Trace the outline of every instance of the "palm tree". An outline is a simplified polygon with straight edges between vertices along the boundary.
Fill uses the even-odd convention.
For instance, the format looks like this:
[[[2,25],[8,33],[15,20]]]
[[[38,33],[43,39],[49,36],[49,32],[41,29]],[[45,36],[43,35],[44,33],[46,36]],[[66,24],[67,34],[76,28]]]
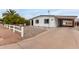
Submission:
[[[5,16],[3,17],[8,16],[16,15],[16,11],[11,9],[7,10],[4,14],[3,12],[2,16]]]
[[[11,24],[23,24],[25,22],[25,18],[21,17],[18,13],[17,14],[15,10],[10,9],[8,10],[4,13],[2,14],[4,22],[4,23]]]

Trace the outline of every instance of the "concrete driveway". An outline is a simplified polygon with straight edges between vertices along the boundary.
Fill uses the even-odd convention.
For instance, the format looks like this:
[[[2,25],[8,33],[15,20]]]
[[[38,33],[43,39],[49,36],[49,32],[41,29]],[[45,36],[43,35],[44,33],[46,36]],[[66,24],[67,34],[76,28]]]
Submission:
[[[22,41],[15,44],[3,46],[0,47],[1,48],[27,48],[25,49],[29,48],[33,48],[31,49],[38,48],[48,48],[46,49],[55,48],[59,48],[57,49],[66,48],[79,48],[79,31],[76,30],[72,28],[66,28],[68,27],[64,28],[63,27],[61,28],[52,28],[47,31],[44,32],[32,38],[26,39]],[[14,47],[12,47],[12,46],[13,46]]]

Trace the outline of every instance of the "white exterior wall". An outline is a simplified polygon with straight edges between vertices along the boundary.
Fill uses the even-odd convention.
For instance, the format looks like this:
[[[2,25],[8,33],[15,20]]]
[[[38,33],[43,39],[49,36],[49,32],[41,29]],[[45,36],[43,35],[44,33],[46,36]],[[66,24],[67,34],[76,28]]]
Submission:
[[[57,27],[57,22],[55,18],[56,17],[38,17],[34,19],[33,20],[33,26],[37,26],[50,27]],[[49,24],[44,24],[44,19],[49,19]],[[37,24],[34,22],[37,20],[39,20],[39,23]]]

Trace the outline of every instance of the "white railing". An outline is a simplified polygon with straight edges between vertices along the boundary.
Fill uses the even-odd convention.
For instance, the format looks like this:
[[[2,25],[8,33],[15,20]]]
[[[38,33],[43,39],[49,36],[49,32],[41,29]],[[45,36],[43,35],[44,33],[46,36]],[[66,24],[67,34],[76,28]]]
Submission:
[[[14,33],[16,31],[21,33],[21,37],[25,36],[24,35],[24,27],[22,26],[23,27],[19,26],[13,25],[4,24],[4,28],[5,27],[9,29],[12,29]]]

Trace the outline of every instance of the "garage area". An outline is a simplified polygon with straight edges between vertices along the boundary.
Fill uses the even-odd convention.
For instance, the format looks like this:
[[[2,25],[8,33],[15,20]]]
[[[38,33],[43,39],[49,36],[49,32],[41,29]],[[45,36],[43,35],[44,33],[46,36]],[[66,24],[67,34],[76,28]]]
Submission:
[[[58,19],[58,27],[74,27],[74,19]]]
[[[75,20],[77,16],[56,16],[56,18],[58,21],[58,27],[74,27],[75,25]]]

